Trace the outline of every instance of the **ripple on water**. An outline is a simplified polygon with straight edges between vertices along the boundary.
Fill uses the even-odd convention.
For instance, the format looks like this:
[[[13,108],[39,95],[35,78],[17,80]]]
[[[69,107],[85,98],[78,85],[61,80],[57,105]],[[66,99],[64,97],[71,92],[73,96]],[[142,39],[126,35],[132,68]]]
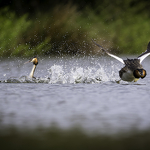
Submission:
[[[40,71],[40,62],[39,65],[39,70],[37,69],[35,74],[42,74],[41,77],[35,79],[31,79],[26,76],[22,76],[17,78],[11,77],[19,74],[23,74],[22,70],[17,69],[8,76],[8,73],[4,72],[5,76],[1,79],[0,102],[0,125],[8,126],[13,125],[19,127],[25,127],[23,126],[34,127],[40,125],[47,127],[54,123],[63,128],[67,128],[75,126],[80,126],[89,131],[95,130],[99,132],[104,132],[111,133],[111,132],[127,130],[132,128],[145,129],[149,127],[150,122],[149,118],[150,110],[150,102],[149,97],[150,85],[150,79],[148,75],[144,80],[140,80],[136,83],[129,83],[121,81],[118,85],[115,80],[119,80],[118,71],[121,67],[107,65],[107,68],[103,62],[99,65],[86,62],[84,65],[73,65],[74,61],[65,65],[54,62],[57,64],[52,63],[48,70],[46,76],[43,68]],[[26,72],[24,74],[27,74],[29,68],[26,68]],[[34,83],[47,83],[45,84],[32,84]],[[150,72],[149,67],[146,72]],[[23,83],[31,83],[29,84],[21,84]],[[7,83],[9,84],[2,84]],[[17,83],[19,84],[12,84]]]

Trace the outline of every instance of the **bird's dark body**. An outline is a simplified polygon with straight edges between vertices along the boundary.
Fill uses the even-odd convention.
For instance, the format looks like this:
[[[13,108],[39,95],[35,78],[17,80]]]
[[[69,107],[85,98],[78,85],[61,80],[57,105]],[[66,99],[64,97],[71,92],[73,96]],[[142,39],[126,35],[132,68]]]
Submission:
[[[125,65],[131,70],[139,69],[143,69],[143,67],[140,63],[140,60],[138,59],[126,59],[128,60],[124,60]]]
[[[119,74],[120,78],[124,77],[122,75],[130,70],[132,72],[134,72],[134,70],[139,69],[143,69],[143,66],[140,64],[140,60],[138,59],[126,59],[128,60],[124,60],[125,65],[126,66],[122,68],[119,72]]]

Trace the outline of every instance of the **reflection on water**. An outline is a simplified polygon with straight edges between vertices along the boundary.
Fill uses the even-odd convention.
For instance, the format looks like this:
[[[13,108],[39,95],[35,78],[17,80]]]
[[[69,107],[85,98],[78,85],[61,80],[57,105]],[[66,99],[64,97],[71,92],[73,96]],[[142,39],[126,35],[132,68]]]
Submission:
[[[39,126],[48,127],[54,124],[58,127],[65,129],[72,127],[80,127],[87,132],[93,132],[109,134],[118,132],[119,131],[127,131],[133,128],[140,130],[144,130],[150,127],[150,121],[149,117],[150,111],[150,101],[149,97],[150,85],[150,77],[148,73],[146,78],[140,80],[136,83],[128,83],[123,81],[119,84],[115,83],[119,78],[118,72],[122,65],[117,61],[110,58],[108,59],[104,57],[96,58],[87,57],[85,58],[63,58],[39,59],[39,64],[35,73],[36,79],[27,78],[32,68],[32,63],[24,65],[25,60],[2,60],[0,66],[1,71],[0,74],[0,88],[1,86],[0,95],[0,126],[5,127],[14,126],[18,128],[26,127],[29,128],[35,128]],[[144,68],[150,73],[149,62],[148,58],[143,64]]]

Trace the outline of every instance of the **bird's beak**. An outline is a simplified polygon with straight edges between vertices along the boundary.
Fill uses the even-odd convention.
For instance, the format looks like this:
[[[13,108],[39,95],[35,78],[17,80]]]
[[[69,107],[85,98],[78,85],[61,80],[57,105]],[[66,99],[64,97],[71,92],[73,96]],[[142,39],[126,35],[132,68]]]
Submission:
[[[26,64],[32,61],[30,61],[30,60],[24,63],[25,64]]]

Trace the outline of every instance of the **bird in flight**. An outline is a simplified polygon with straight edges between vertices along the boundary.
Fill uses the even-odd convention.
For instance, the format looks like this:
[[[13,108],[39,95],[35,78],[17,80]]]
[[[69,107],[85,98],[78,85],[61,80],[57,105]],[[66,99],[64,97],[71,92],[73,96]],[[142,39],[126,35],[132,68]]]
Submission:
[[[144,70],[142,65],[141,64],[144,59],[148,56],[150,55],[150,42],[148,43],[147,50],[137,57],[138,58],[124,60],[121,58],[110,53],[106,50],[100,45],[98,44],[93,40],[92,40],[96,45],[102,49],[105,53],[121,62],[121,63],[125,65],[119,72],[119,75],[121,79],[122,80],[130,82],[135,82],[139,80],[139,78],[143,78],[142,79],[147,75],[146,70]]]

